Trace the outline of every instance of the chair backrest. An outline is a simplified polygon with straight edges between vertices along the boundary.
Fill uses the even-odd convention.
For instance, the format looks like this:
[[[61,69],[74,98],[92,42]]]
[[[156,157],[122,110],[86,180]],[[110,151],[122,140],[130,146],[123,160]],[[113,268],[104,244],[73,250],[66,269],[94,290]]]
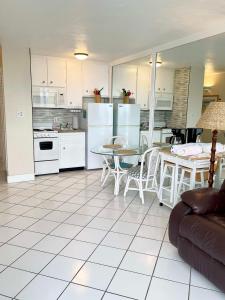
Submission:
[[[148,139],[146,134],[142,134],[141,137],[140,142],[140,146],[147,146],[148,148]]]
[[[151,176],[156,176],[157,174],[158,169],[159,165],[159,147],[153,147],[148,149],[147,149],[142,156],[141,162],[140,177],[141,179],[142,177],[143,171],[147,169],[147,178],[149,178]]]
[[[122,136],[112,136],[110,139],[109,143],[116,144],[126,145],[127,144],[127,140],[126,137]]]

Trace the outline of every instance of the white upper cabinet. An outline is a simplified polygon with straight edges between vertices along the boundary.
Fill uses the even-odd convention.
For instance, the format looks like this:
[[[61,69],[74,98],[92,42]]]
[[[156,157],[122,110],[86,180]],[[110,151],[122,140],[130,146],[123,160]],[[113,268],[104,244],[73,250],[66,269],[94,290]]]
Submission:
[[[131,98],[136,98],[137,82],[137,66],[132,65],[128,65],[124,64],[126,65],[118,65],[113,67],[113,97],[121,97],[123,88],[131,91]]]
[[[32,85],[39,86],[47,86],[48,82],[47,73],[47,59],[45,56],[33,55],[32,54],[31,61],[31,65],[32,81]]]
[[[172,110],[173,103],[174,83],[174,69],[161,68],[157,68],[156,75],[156,91],[155,89],[156,95],[155,93],[156,99],[156,105],[155,109],[158,110]]]
[[[82,63],[76,60],[68,59],[67,62],[67,106],[73,108],[82,108]]]
[[[101,94],[104,98],[104,96],[108,97],[109,95],[109,67],[108,65],[103,63],[87,61],[83,63],[83,96],[93,96],[93,92],[95,88],[100,89],[103,87]]]
[[[141,109],[148,109],[149,107],[150,86],[151,79],[150,81],[151,71],[150,66],[149,66],[142,65],[138,67],[137,76],[137,92],[136,103],[140,105]]]
[[[51,57],[47,57],[48,75],[48,86],[61,87],[65,87],[66,85],[66,60],[62,58]]]
[[[32,55],[31,59],[31,63],[32,85],[35,86],[40,86],[61,87],[65,87],[66,85],[66,60],[62,58],[53,57],[49,57],[36,55]]]
[[[174,69],[169,69],[161,67],[162,68],[158,67],[156,73],[156,92],[159,93],[159,92],[164,93],[173,93],[174,81]]]

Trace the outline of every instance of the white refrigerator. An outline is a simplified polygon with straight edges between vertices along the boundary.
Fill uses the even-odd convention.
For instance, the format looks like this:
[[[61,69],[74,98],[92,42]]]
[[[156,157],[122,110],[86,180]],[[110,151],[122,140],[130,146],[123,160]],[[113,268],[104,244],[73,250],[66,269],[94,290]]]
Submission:
[[[98,104],[100,103],[88,103],[87,106],[86,127],[87,131],[86,138],[86,169],[95,169],[102,168],[103,163],[103,159],[101,155],[93,154],[91,151],[92,149],[108,143],[113,134],[113,104],[104,103]]]
[[[139,145],[140,137],[140,106],[135,104],[114,104],[114,118],[113,135],[123,136],[127,139],[128,143],[128,145],[134,146],[138,146]]]

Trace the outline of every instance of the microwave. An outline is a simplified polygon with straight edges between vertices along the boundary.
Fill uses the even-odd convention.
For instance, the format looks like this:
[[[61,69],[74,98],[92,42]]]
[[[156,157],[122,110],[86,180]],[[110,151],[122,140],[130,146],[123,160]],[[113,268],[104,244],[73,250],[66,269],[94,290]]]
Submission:
[[[33,107],[39,107],[56,108],[65,107],[66,103],[66,101],[65,88],[41,87],[33,86],[32,89],[32,97]]]

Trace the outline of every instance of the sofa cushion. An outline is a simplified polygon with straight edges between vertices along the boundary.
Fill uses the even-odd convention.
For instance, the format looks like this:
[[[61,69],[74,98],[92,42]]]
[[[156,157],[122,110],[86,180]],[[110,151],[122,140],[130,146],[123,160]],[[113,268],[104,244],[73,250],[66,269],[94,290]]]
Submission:
[[[225,194],[222,192],[218,192],[217,190],[209,188],[200,188],[202,189],[197,189],[188,191],[183,193],[181,196],[183,202],[187,205],[191,207],[193,212],[196,214],[204,214],[215,213],[219,212],[220,213],[225,212]]]
[[[225,265],[225,232],[224,223],[225,219],[217,219],[215,223],[215,215],[213,216],[208,215],[207,218],[203,216],[197,215],[186,215],[183,219],[180,225],[179,232],[180,236],[186,238],[203,251],[204,251],[210,256],[216,259]]]

